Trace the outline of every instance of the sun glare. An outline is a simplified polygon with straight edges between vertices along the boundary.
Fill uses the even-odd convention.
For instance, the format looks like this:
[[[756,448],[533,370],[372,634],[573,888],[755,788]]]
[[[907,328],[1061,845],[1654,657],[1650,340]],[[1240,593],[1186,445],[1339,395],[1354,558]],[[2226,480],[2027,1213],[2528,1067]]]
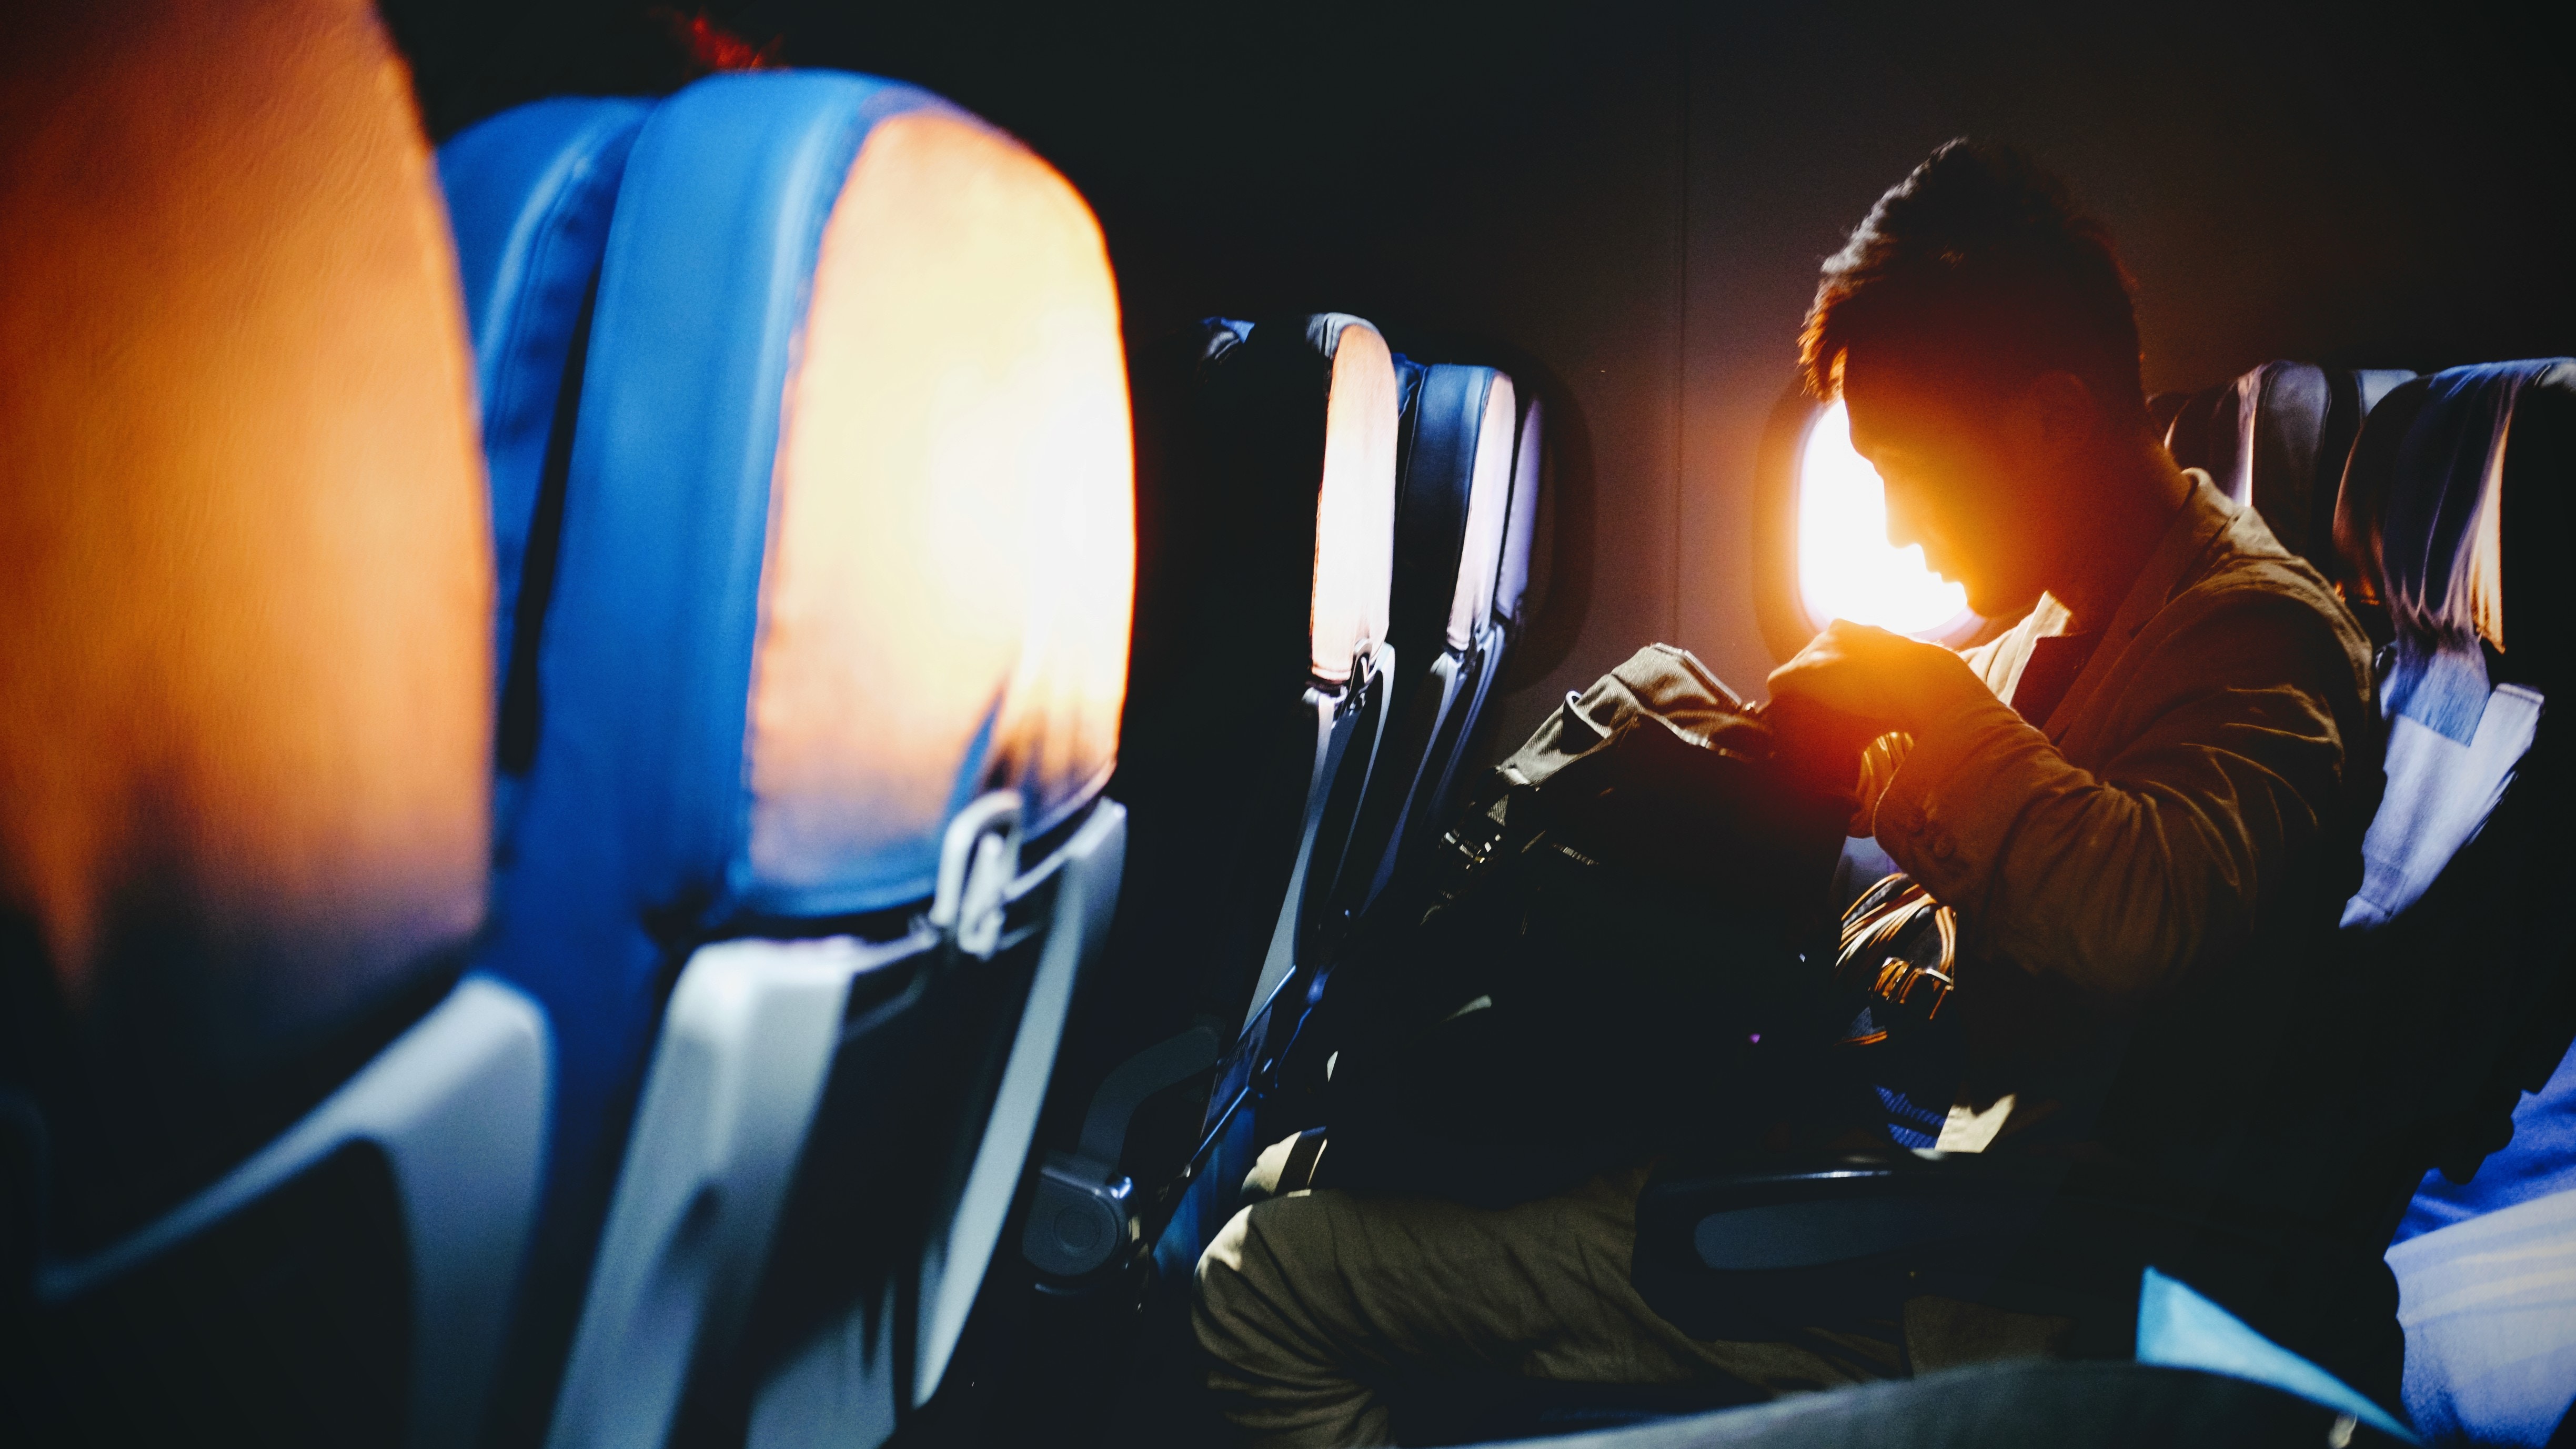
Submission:
[[[1837,617],[1930,639],[1953,634],[1970,619],[1964,588],[1929,570],[1920,547],[1893,548],[1887,540],[1884,489],[1875,469],[1852,448],[1845,406],[1839,399],[1817,413],[1804,440],[1798,464],[1798,577],[1804,608],[1817,627]]]

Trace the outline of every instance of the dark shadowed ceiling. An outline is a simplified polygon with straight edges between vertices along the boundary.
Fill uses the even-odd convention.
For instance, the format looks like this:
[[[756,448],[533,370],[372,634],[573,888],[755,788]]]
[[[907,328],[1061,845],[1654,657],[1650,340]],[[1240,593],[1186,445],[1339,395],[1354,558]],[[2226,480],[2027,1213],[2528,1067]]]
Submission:
[[[1638,644],[1661,637],[1695,648],[1726,678],[1753,688],[1773,661],[1754,624],[1748,582],[1752,463],[1761,425],[1788,382],[1793,335],[1818,263],[1881,191],[1944,137],[1969,131],[2021,142],[2056,164],[2117,233],[2138,283],[2150,388],[2204,385],[2271,357],[2413,367],[2576,350],[2564,97],[2576,93],[2566,51],[2533,15],[2460,5],[2381,25],[2352,7],[1786,6],[1637,4],[1524,11],[1454,4],[1098,8],[974,0],[908,5],[753,0],[704,13],[789,63],[860,69],[924,84],[1021,136],[1087,193],[1106,230],[1134,336],[1203,316],[1329,306],[1369,314],[1419,351],[1490,355],[1540,379],[1564,421],[1549,619],[1500,721],[1504,741]],[[388,2],[434,131],[444,134],[507,105],[556,90],[651,91],[686,77],[666,24],[633,5]]]

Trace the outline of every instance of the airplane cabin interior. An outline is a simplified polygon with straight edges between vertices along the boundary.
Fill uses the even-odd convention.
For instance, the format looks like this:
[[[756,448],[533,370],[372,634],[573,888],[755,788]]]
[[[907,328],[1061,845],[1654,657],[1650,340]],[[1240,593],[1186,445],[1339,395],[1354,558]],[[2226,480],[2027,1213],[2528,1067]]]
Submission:
[[[2576,309],[2566,43],[2539,7],[1717,5],[1156,7],[596,0],[105,0],[12,10],[0,101],[0,1443],[522,1449],[974,1449],[1011,1445],[2576,1445],[2576,953],[2555,907],[2568,756],[2546,713],[2576,629],[2552,580],[2576,482]],[[1898,647],[2041,659],[2056,594],[1983,605],[1924,543],[1869,398],[1801,365],[1820,284],[1959,136],[2018,149],[2099,222],[2133,303],[2145,468],[2341,630],[2358,673],[2337,767],[2362,811],[2300,857],[2333,908],[2262,995],[2177,985],[2086,1068],[2114,1111],[2188,1120],[2190,1153],[2149,1160],[2014,1122],[2014,1094],[1896,1099],[1868,1138],[1791,1133],[1767,1106],[1978,994],[1990,895],[1945,890],[1938,821],[1849,828],[1856,742],[1823,787],[1785,767],[1801,715],[1765,682],[1858,625]],[[1550,1238],[1655,1345],[1574,1362],[1434,1285],[1387,1328],[1415,1276],[1539,1282]],[[1331,1295],[1284,1288],[1261,1360],[1210,1303],[1261,1279],[1251,1217],[1325,1223]],[[1502,910],[1493,950],[1555,972],[1547,1013],[1393,965]],[[1564,1170],[1493,1138],[1371,1138],[1369,1105],[1400,1089],[1464,1116],[1559,1121]],[[2241,736],[2298,732],[2235,680],[2253,631],[2163,666]],[[1606,1249],[1570,1208],[1482,1258],[1420,1226],[1583,1202],[1618,1180]],[[1618,956],[1688,961],[1697,992],[1642,1014],[1587,970]],[[2016,728],[2060,764],[2086,677]],[[1809,1033],[1857,953],[1876,1017]],[[1817,1368],[1762,1375],[1688,1345],[1791,1345]],[[2062,870],[2060,912],[2114,914],[2135,894]],[[1646,866],[1575,844],[1584,828],[1657,843]],[[2285,890],[2247,857],[2226,890]]]

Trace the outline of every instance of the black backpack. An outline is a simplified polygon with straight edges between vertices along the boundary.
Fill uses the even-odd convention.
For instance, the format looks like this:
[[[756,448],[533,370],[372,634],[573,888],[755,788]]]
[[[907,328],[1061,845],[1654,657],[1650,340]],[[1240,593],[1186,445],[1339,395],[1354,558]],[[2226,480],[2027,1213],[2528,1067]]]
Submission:
[[[1487,780],[1432,858],[1395,887],[1354,936],[1329,999],[1337,1020],[1323,1113],[1331,1134],[1318,1185],[1436,1195],[1492,1207],[1568,1189],[1592,1173],[1682,1147],[1738,1144],[1808,1096],[1851,1015],[1831,977],[1839,935],[1831,883],[1852,807],[1850,742],[1799,753],[1684,649],[1649,645],[1560,709]]]

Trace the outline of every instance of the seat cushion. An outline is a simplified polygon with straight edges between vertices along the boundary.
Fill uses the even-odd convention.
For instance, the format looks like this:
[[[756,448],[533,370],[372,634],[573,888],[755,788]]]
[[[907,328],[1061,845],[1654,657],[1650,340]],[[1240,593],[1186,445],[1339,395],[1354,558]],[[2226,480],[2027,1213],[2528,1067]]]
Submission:
[[[2576,1400],[2576,1190],[2563,1187],[2403,1239],[2388,1254],[2402,1286],[2400,1317],[2409,1337],[2404,1387],[2407,1409],[2418,1430],[2437,1440],[2469,1439],[2481,1444],[2538,1446],[2548,1443]],[[2561,1116],[2541,1144],[2565,1159],[2572,1145]],[[2517,1174],[2518,1185],[2531,1184],[2531,1176]]]

